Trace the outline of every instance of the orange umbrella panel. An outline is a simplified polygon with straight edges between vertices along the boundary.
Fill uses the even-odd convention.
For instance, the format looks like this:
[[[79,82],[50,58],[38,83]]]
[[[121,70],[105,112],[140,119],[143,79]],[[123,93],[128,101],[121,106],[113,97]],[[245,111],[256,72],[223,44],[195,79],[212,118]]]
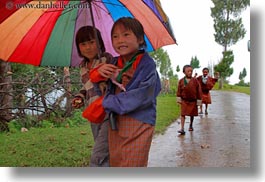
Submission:
[[[83,58],[78,55],[75,43],[75,36],[77,31],[80,27],[89,25],[94,26],[100,30],[107,52],[117,55],[112,46],[110,33],[113,23],[118,19],[122,17],[133,17],[139,20],[144,27],[145,33],[145,40],[147,44],[146,51],[152,51],[166,45],[176,44],[176,42],[168,21],[167,17],[160,5],[159,1],[147,0],[98,0],[89,2],[86,0],[66,1],[58,0],[35,1],[21,0],[3,0],[0,4],[0,40],[1,44],[0,49],[0,59],[11,62],[16,62],[26,64],[31,64],[37,66],[78,66]],[[93,13],[92,17],[90,9]]]

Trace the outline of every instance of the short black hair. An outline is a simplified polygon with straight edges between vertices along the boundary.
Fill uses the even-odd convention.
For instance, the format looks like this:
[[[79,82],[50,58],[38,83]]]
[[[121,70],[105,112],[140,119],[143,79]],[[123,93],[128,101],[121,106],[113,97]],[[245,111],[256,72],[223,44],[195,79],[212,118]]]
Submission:
[[[209,69],[206,67],[202,69],[204,70],[201,71],[203,71],[207,70],[209,73]]]
[[[189,65],[185,65],[183,68],[183,73],[185,73],[185,69],[193,66]]]
[[[105,47],[100,31],[96,28],[92,26],[82,26],[78,31],[76,35],[76,45],[78,53],[80,57],[83,57],[80,51],[79,46],[80,43],[92,40],[92,39],[96,39],[95,35],[94,30],[96,30],[100,48],[102,53],[106,52],[105,51]]]
[[[115,22],[112,27],[111,34],[112,36],[113,34],[114,28],[118,25],[123,25],[126,29],[130,30],[134,33],[138,40],[143,40],[143,42],[140,46],[140,48],[146,48],[147,45],[146,44],[144,37],[144,29],[142,25],[139,20],[136,19],[131,17],[123,17],[115,21]]]

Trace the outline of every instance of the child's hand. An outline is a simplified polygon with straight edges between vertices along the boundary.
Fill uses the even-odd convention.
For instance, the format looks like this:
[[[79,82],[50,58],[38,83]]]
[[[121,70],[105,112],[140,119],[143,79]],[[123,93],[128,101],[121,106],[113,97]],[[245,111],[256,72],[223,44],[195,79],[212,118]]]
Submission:
[[[83,99],[80,97],[75,97],[72,101],[72,107],[76,109],[77,109],[81,108],[84,104]]]
[[[122,70],[120,69],[116,69],[110,78],[112,82],[113,83],[119,87],[122,91],[126,92],[126,90],[122,83],[120,83],[116,80],[118,75],[120,74],[118,73]]]
[[[214,75],[214,77],[218,79],[220,74],[218,73],[220,72],[216,72]]]
[[[181,98],[179,97],[178,96],[176,100],[177,104],[181,104]]]
[[[107,84],[104,80],[104,82],[100,82],[99,84],[99,88],[101,92],[102,95],[105,95],[107,88]]]
[[[110,78],[113,74],[117,68],[115,65],[111,64],[102,64],[98,69],[99,74],[104,77],[106,78]]]

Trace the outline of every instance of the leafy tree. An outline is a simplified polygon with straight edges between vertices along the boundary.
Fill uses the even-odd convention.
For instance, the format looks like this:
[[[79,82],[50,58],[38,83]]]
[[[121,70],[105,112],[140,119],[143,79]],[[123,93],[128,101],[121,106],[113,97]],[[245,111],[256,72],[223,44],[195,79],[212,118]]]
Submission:
[[[171,76],[170,76],[169,80],[170,86],[170,93],[172,94],[176,94],[178,82],[179,78],[178,80],[178,75],[176,74]]]
[[[193,57],[192,56],[190,64],[193,69],[195,70],[196,68],[200,68],[200,62],[197,57],[197,56]],[[196,70],[195,72],[195,76],[197,76]]]
[[[247,72],[245,68],[243,68],[242,72],[240,72],[239,76],[239,80],[240,80],[238,84],[238,85],[243,86],[245,86],[246,85],[244,81],[245,76],[246,78]]]
[[[241,71],[239,75],[239,80],[242,80],[243,78]]]
[[[192,56],[190,64],[193,69],[200,68],[200,62],[197,57],[197,56],[193,57]]]
[[[231,64],[234,62],[234,58],[233,51],[225,51],[227,52],[223,52],[223,59],[219,62],[220,63],[214,66],[214,70],[217,72],[219,72],[219,75],[221,79],[221,81],[219,85],[220,90],[223,86],[222,84],[225,79],[226,81],[226,78],[231,76],[233,73],[233,68],[230,68]]]
[[[165,51],[161,48],[158,49],[150,53],[150,56],[155,60],[157,67],[160,67],[161,63],[161,60],[167,59],[165,57],[165,53],[164,55]]]
[[[177,72],[181,71],[180,70],[179,64],[178,66],[177,64],[176,71]]]
[[[172,74],[173,76],[173,71],[171,65],[171,61],[169,57],[168,53],[161,48],[157,50],[151,53],[150,52],[151,58],[152,56],[156,63],[156,64],[159,68],[159,73],[160,71],[161,77],[164,79],[168,79]]]
[[[224,51],[227,51],[227,47],[236,44],[239,40],[243,39],[246,33],[246,31],[244,27],[242,22],[242,18],[240,17],[241,11],[245,10],[250,4],[250,0],[226,0],[222,1],[218,0],[212,0],[214,6],[211,10],[211,15],[214,20],[214,26],[215,32],[214,36],[216,42],[224,47]]]
[[[169,58],[165,59],[165,60],[161,62],[160,69],[159,68],[161,75],[161,77],[168,79],[173,73],[172,66],[171,68],[171,63]]]
[[[171,66],[171,61],[167,52],[161,48],[151,53],[150,54],[150,55],[155,61],[161,75],[162,88],[162,92],[165,93],[175,93],[176,89],[174,86],[177,84],[178,80],[178,75],[174,75],[173,70]],[[179,66],[177,66],[177,69],[179,69]],[[171,86],[172,84],[173,86],[173,87]]]
[[[224,47],[223,57],[219,64],[215,66],[216,70],[214,70],[219,72],[220,80],[219,88],[221,89],[223,84],[222,82],[228,77],[232,75],[233,71],[230,67],[234,60],[233,52],[228,50],[228,46],[229,47],[235,44],[240,40],[244,38],[246,31],[243,25],[242,20],[240,16],[241,12],[247,8],[250,4],[250,0],[227,0],[223,1],[217,0],[212,0],[214,7],[211,8],[211,15],[214,20],[214,26],[215,32],[214,36],[217,43]]]
[[[244,79],[247,75],[247,73],[246,68],[243,68],[242,75],[242,79]]]

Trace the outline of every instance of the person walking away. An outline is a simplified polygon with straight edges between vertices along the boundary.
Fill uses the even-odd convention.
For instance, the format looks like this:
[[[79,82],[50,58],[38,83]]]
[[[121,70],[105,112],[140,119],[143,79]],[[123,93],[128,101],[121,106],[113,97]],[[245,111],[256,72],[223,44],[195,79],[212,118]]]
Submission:
[[[83,87],[81,88],[80,93],[76,95],[72,101],[72,106],[75,108],[80,108],[85,105],[87,106],[91,104],[93,101],[99,97],[99,93],[96,91],[95,86],[91,81],[89,77],[89,73],[91,69],[102,63],[111,61],[112,57],[109,53],[105,52],[105,47],[100,33],[98,29],[96,29],[91,26],[84,26],[79,29],[76,35],[76,44],[78,53],[80,57],[83,57],[83,60],[80,65],[80,74]],[[92,152],[90,159],[90,167],[109,167],[109,160],[108,137],[108,123],[106,118],[100,124],[96,124],[91,122],[91,128],[94,140],[94,144]],[[99,44],[101,50],[98,49],[96,42],[95,30],[98,38]],[[102,52],[102,55],[99,55],[99,52]]]
[[[205,115],[208,115],[208,104],[211,104],[211,96],[210,91],[214,86],[215,84],[218,80],[219,73],[218,72],[215,78],[213,78],[210,76],[209,75],[209,69],[207,68],[203,68],[202,72],[203,74],[201,76],[197,77],[197,79],[199,82],[201,86],[202,92],[202,104],[205,104]],[[202,105],[201,104],[199,114],[203,114],[202,107]]]
[[[185,65],[183,68],[183,72],[185,75],[183,78],[179,80],[177,92],[177,101],[181,106],[181,127],[179,131],[180,135],[185,135],[185,126],[184,128],[185,122],[185,116],[190,116],[190,120],[189,131],[194,131],[193,126],[194,116],[198,116],[198,106],[201,105],[201,101],[202,95],[200,85],[196,78],[192,76],[193,68],[189,65]]]
[[[117,20],[114,24],[111,31],[112,44],[115,50],[120,56],[116,57],[113,62],[120,70],[117,80],[124,85],[126,91],[122,91],[119,87],[115,87],[114,83],[110,82],[108,90],[103,102],[103,106],[107,113],[114,113],[116,116],[117,130],[109,129],[109,140],[110,162],[110,167],[146,167],[148,162],[148,157],[156,121],[156,98],[161,90],[161,85],[159,76],[157,72],[155,62],[144,49],[146,47],[146,43],[144,39],[144,30],[142,24],[136,19],[128,17],[124,17]],[[97,72],[100,73],[101,77],[110,78],[115,70],[111,68],[106,64],[98,68]],[[100,81],[95,78],[95,81]]]

